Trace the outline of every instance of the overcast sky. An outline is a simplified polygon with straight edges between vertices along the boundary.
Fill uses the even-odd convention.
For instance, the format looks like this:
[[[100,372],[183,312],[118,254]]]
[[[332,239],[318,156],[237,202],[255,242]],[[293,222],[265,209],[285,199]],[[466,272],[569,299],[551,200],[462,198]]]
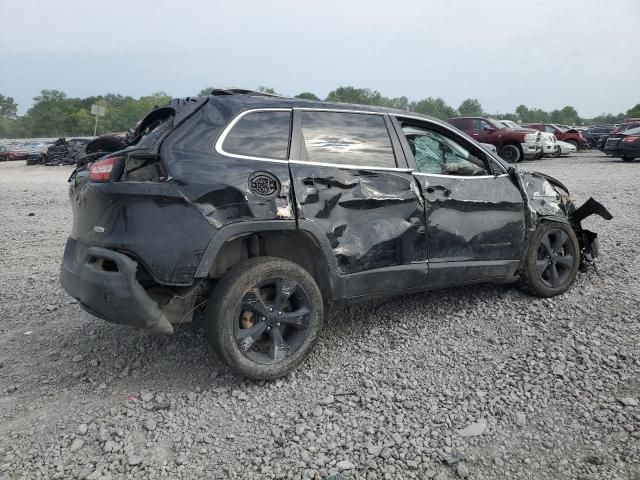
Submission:
[[[487,112],[512,112],[518,104],[550,110],[572,104],[584,118],[606,112],[619,113],[640,102],[640,0],[541,0],[527,3],[513,0],[417,1],[282,0],[278,1],[126,0],[0,0],[0,93],[14,97],[23,114],[41,89],[59,89],[76,98],[112,92],[136,97],[162,90],[173,96],[189,96],[208,86],[272,87],[287,96],[310,90],[322,98],[339,85],[373,88],[390,97],[405,95],[412,100],[439,96],[456,108],[465,97],[478,98]]]

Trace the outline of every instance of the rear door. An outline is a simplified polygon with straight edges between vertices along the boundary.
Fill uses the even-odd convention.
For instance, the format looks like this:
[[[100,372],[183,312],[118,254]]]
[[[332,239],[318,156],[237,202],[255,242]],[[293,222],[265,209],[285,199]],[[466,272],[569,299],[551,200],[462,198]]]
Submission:
[[[409,165],[415,168],[414,176],[424,195],[430,270],[429,284],[440,285],[453,284],[512,276],[517,268],[524,246],[525,219],[523,198],[516,184],[499,163],[481,148],[453,130],[421,119],[397,116],[393,121],[405,150]]]
[[[339,272],[346,280],[345,297],[356,297],[377,292],[401,290],[426,284],[428,270],[424,212],[418,188],[401,150],[397,136],[389,133],[393,128],[387,115],[375,113],[301,108],[294,110],[294,131],[291,148],[290,167],[300,228],[313,228],[327,237],[333,251]]]

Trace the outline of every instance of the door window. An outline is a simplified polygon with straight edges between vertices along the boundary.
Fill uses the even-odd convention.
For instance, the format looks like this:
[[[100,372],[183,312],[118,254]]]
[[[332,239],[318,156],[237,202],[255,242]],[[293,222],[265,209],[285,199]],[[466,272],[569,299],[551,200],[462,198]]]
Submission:
[[[317,111],[300,111],[302,133],[308,161],[325,163],[379,167],[397,167],[388,131],[383,116],[366,114]]]
[[[495,127],[488,122],[482,119],[472,119],[472,130],[481,132],[484,131],[495,130]]]
[[[287,156],[290,136],[291,111],[256,111],[243,116],[233,127],[225,139],[222,147],[225,152],[237,155],[273,159],[286,160]]]
[[[477,175],[487,175],[488,173],[485,161],[473,154],[458,142],[438,132],[426,128],[403,124],[402,129],[412,151],[419,171],[423,173],[472,176]]]
[[[556,129],[553,126],[547,125],[544,126],[544,131],[548,133],[555,133]]]

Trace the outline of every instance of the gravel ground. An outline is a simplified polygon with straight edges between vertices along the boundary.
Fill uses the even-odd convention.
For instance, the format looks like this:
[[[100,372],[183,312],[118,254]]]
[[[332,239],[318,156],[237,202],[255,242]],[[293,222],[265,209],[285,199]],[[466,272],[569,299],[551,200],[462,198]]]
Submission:
[[[505,286],[482,286],[428,293],[351,308],[332,315],[316,352],[293,375],[275,382],[250,382],[233,376],[214,357],[201,328],[187,327],[166,338],[102,322],[83,312],[57,283],[59,263],[72,218],[66,194],[67,167],[25,167],[23,162],[0,163],[0,189],[2,193],[0,282],[3,286],[0,314],[0,479],[47,478],[109,479],[124,478],[294,478],[397,479],[506,478],[539,479],[640,479],[640,265],[639,162],[628,164],[589,153],[567,158],[526,163],[527,168],[541,170],[565,182],[580,202],[592,195],[605,204],[616,218],[610,222],[590,217],[585,226],[601,233],[602,257],[598,272],[582,273],[569,293],[553,299],[537,299]]]

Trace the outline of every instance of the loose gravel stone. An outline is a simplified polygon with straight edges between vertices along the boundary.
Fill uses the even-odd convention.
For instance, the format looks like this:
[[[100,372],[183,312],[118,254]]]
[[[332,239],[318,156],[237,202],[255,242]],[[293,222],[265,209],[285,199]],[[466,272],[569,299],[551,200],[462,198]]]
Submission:
[[[0,224],[5,247],[0,256],[0,282],[3,286],[0,340],[0,426],[0,479],[52,478],[73,479],[170,478],[314,479],[339,478],[352,480],[423,479],[449,480],[456,478],[525,480],[590,479],[639,479],[640,442],[640,352],[636,343],[640,335],[640,262],[640,220],[636,177],[628,172],[640,163],[624,164],[591,152],[568,158],[528,162],[522,168],[543,171],[566,183],[579,203],[593,195],[613,212],[611,223],[594,216],[583,221],[584,227],[597,232],[601,248],[598,276],[592,269],[578,275],[575,285],[563,295],[547,299],[530,297],[512,286],[482,285],[380,300],[330,313],[315,351],[295,372],[277,381],[251,382],[233,375],[213,355],[201,324],[181,326],[168,338],[98,320],[82,310],[58,285],[60,258],[72,224],[66,182],[72,168],[25,167],[23,162],[0,162],[0,190],[3,194]],[[469,427],[474,435],[459,435]],[[37,219],[26,221],[31,210]],[[47,314],[46,305],[58,306]]]

